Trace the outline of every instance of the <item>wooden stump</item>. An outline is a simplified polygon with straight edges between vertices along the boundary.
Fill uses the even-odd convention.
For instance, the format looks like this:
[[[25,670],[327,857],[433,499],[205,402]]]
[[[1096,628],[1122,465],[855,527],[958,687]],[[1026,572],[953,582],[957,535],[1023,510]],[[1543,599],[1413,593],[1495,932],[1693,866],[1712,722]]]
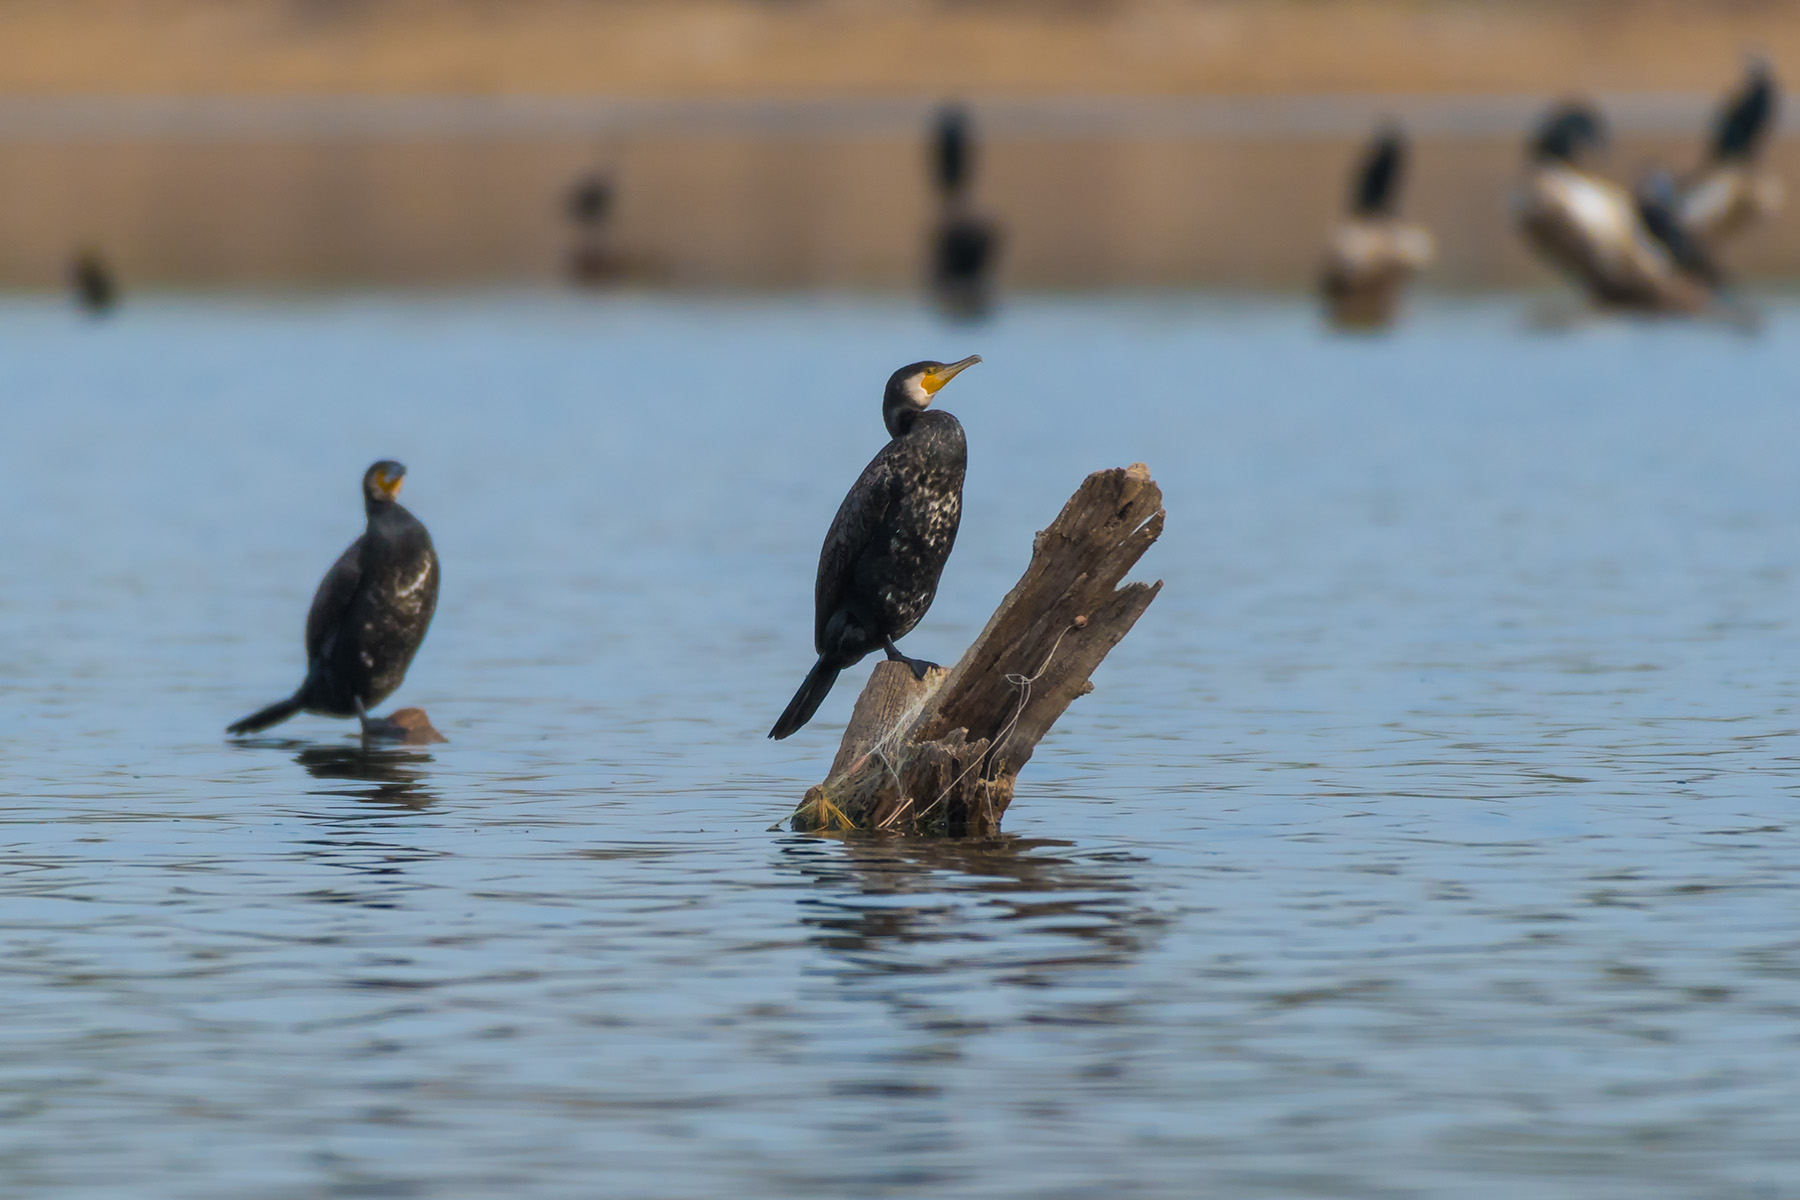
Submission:
[[[1091,474],[1051,525],[1036,536],[1030,565],[954,668],[931,670],[921,682],[903,662],[878,663],[858,700],[827,781],[810,789],[791,819],[796,830],[866,829],[944,836],[988,836],[996,833],[1012,797],[1015,779],[1041,739],[1076,697],[1093,690],[1088,678],[1154,599],[1162,584],[1118,583],[1162,532],[1165,517],[1159,489],[1143,464]]]

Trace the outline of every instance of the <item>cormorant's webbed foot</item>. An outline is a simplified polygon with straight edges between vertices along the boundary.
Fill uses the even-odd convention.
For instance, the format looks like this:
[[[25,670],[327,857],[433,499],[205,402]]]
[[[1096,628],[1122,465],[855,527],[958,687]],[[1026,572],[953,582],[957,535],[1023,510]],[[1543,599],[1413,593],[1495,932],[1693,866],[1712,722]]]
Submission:
[[[887,660],[905,662],[917,681],[923,681],[928,671],[939,665],[925,660],[908,657],[899,651],[891,637],[883,639]]]

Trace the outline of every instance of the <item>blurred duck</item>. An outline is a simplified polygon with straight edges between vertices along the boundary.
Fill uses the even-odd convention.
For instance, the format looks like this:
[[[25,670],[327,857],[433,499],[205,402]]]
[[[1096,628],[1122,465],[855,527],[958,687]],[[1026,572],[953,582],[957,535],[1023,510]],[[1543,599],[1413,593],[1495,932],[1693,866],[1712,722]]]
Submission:
[[[1353,177],[1348,216],[1331,237],[1322,278],[1322,290],[1330,321],[1345,329],[1380,329],[1393,321],[1407,280],[1435,259],[1434,239],[1425,228],[1399,220],[1397,212],[1408,147],[1399,128],[1390,126],[1379,131],[1368,146]]]
[[[86,314],[98,317],[109,313],[117,306],[119,291],[116,276],[103,258],[91,249],[77,253],[69,268],[69,282],[77,307]]]
[[[938,197],[939,216],[932,237],[930,260],[931,285],[940,310],[952,318],[975,319],[987,315],[992,303],[992,275],[1000,240],[997,224],[974,211],[970,198],[974,151],[968,114],[961,106],[947,105],[937,115],[932,145],[932,174]]]
[[[1585,169],[1585,160],[1605,139],[1598,112],[1583,102],[1570,102],[1557,107],[1544,120],[1529,144],[1529,168],[1517,218],[1526,240],[1547,263],[1574,279],[1596,306],[1645,312],[1694,313],[1710,306],[1712,286],[1680,267],[1672,251],[1647,228],[1639,197]]]
[[[1784,198],[1780,180],[1763,169],[1760,160],[1778,117],[1779,89],[1766,62],[1752,59],[1739,90],[1727,96],[1715,118],[1706,160],[1683,180],[1677,191],[1675,214],[1685,233],[1715,254],[1724,241],[1752,225],[1776,215]]]

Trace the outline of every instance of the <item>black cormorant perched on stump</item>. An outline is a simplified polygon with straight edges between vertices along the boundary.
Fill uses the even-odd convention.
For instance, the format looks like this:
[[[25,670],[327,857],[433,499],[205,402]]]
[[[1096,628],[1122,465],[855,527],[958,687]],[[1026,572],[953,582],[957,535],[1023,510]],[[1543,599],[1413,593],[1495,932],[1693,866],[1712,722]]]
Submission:
[[[397,689],[426,634],[435,609],[439,585],[439,563],[427,528],[397,501],[406,470],[400,463],[385,459],[369,467],[362,485],[367,522],[365,531],[342,554],[318,586],[306,623],[307,675],[294,694],[231,725],[227,732],[238,734],[260,732],[302,711],[337,717],[363,716]]]
[[[982,360],[974,355],[950,365],[929,360],[902,367],[889,378],[883,400],[883,418],[891,439],[864,469],[839,508],[822,546],[815,587],[815,648],[819,658],[768,736],[783,739],[808,723],[840,674],[875,649],[885,649],[888,659],[906,662],[920,679],[931,664],[902,655],[894,643],[913,629],[929,608],[958,531],[966,461],[966,440],[954,415],[929,408],[936,393],[959,372]]]
[[[1379,131],[1366,149],[1354,175],[1347,218],[1336,228],[1329,245],[1321,285],[1329,318],[1337,327],[1349,329],[1380,329],[1393,321],[1406,281],[1432,261],[1436,250],[1430,233],[1423,227],[1401,221],[1396,213],[1407,157],[1407,145],[1398,127],[1388,126]]]

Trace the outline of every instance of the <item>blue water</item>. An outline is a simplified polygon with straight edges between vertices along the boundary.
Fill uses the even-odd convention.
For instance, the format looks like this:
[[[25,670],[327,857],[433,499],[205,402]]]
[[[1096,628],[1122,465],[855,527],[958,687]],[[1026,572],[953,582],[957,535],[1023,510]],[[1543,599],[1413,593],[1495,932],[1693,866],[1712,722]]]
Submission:
[[[0,791],[8,797],[0,853],[0,1193],[49,1198],[549,1197],[1800,1197],[1800,315],[1779,305],[1762,336],[1658,324],[1530,332],[1515,300],[1427,305],[1392,338],[1332,339],[1301,304],[1177,298],[1026,300],[984,328],[946,328],[900,303],[856,298],[578,301],[491,293],[454,299],[144,299],[96,325],[43,301],[0,301]],[[972,845],[811,838],[770,830],[826,769],[864,669],[848,673],[813,725],[782,744],[762,737],[810,662],[812,566],[839,497],[881,441],[880,384],[903,361],[985,356],[940,395],[972,443],[964,528],[934,608],[905,648],[953,661],[1026,562],[1032,538],[1089,470],[1145,460],[1166,492],[1168,531],[1137,571],[1167,587],[1021,776],[1004,841]],[[299,681],[303,616],[318,576],[360,528],[359,474],[383,455],[410,466],[405,502],[430,526],[444,563],[439,616],[396,703],[427,707],[447,745],[363,752],[345,723],[306,716],[243,745],[221,729]]]

